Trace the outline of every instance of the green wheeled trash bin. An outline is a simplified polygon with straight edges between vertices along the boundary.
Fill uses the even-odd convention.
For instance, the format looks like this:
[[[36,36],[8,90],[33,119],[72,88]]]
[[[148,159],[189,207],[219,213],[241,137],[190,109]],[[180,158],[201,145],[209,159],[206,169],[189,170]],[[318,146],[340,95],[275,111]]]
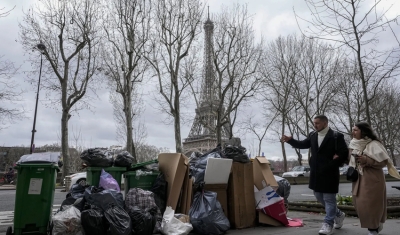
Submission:
[[[125,167],[117,167],[113,166],[111,167],[88,167],[86,168],[87,172],[87,176],[86,183],[89,185],[98,187],[100,182],[101,170],[104,169],[104,171],[110,174],[117,182],[121,189],[121,185],[122,175],[128,169]]]
[[[12,229],[10,226],[7,231],[7,235],[16,234],[14,235],[31,234],[51,234],[51,221],[57,172],[59,171],[59,167],[53,163],[30,163],[28,162],[17,165],[16,168],[18,171],[18,178],[16,190],[14,213],[14,233],[12,233]]]

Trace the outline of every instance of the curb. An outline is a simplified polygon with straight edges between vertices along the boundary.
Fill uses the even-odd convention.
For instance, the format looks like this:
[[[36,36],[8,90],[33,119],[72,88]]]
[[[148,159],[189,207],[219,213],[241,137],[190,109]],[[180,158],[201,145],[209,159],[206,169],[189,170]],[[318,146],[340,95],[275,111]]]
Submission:
[[[320,204],[316,202],[289,202],[289,210],[297,211],[302,212],[310,212],[321,213],[325,213],[325,211],[324,207]],[[355,210],[354,206],[346,205],[338,205],[338,208],[348,215],[358,217],[358,215],[356,211]],[[388,206],[387,209],[387,216],[392,217],[399,217],[400,215],[400,206]]]

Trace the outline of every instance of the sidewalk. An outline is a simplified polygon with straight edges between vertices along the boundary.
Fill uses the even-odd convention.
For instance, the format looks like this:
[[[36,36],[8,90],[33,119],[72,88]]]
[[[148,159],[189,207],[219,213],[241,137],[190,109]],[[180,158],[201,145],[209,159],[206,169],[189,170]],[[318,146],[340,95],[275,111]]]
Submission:
[[[260,226],[252,228],[243,229],[239,230],[230,230],[226,233],[234,235],[236,234],[257,235],[263,234],[296,235],[310,235],[314,234],[317,235],[320,228],[321,228],[324,217],[324,214],[318,214],[306,212],[294,211],[289,211],[288,217],[293,218],[299,218],[303,220],[304,226],[302,227],[282,227]],[[344,221],[344,226],[340,229],[335,229],[333,234],[338,235],[342,234],[353,235],[367,235],[368,233],[367,229],[361,227],[358,218],[352,217],[346,217]],[[400,224],[400,219],[388,219],[384,225],[382,231],[378,234],[383,235],[390,235],[399,234]]]
[[[321,227],[324,218],[324,214],[321,214],[309,212],[293,211],[289,211],[287,216],[291,218],[298,218],[303,220],[304,226],[302,227],[283,227],[261,226],[256,227],[252,228],[242,229],[233,229],[228,231],[227,234],[237,235],[241,234],[250,235],[272,234],[285,235],[311,235],[313,234],[318,235],[318,232]],[[367,235],[368,233],[367,229],[361,227],[358,218],[354,217],[346,217],[344,221],[344,226],[340,229],[335,229],[333,234],[342,235],[344,234],[349,235]],[[400,224],[400,219],[388,219],[384,225],[383,230],[378,234],[383,235],[390,235],[399,234]],[[15,190],[15,185],[4,185],[0,186],[0,190]],[[59,186],[55,189],[62,189],[63,187]]]

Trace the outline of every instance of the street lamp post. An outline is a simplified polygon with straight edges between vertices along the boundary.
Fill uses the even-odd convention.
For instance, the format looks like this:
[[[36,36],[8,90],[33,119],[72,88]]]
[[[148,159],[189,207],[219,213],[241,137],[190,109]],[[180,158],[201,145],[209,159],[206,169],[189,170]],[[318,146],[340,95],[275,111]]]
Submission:
[[[41,76],[42,68],[42,58],[43,52],[46,48],[44,44],[40,43],[37,46],[37,47],[41,52],[41,57],[40,68],[38,84],[37,88],[37,92],[35,108],[33,124],[32,132],[30,149],[30,153],[32,154],[34,150],[34,140],[36,129],[35,131],[36,121],[37,111],[39,95],[40,87]]]

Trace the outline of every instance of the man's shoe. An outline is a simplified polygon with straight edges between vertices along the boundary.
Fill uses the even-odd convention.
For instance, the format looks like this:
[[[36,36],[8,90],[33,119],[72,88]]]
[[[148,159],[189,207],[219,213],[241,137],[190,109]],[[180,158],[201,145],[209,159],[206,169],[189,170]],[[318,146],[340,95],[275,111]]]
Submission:
[[[345,213],[343,212],[341,212],[340,216],[335,217],[334,222],[334,227],[335,229],[339,229],[343,226],[343,222],[345,218]]]
[[[333,229],[332,226],[326,223],[323,223],[323,224],[320,230],[319,229],[319,234],[322,235],[329,235],[333,233]]]
[[[374,231],[369,231],[367,235],[378,235],[378,232]]]

